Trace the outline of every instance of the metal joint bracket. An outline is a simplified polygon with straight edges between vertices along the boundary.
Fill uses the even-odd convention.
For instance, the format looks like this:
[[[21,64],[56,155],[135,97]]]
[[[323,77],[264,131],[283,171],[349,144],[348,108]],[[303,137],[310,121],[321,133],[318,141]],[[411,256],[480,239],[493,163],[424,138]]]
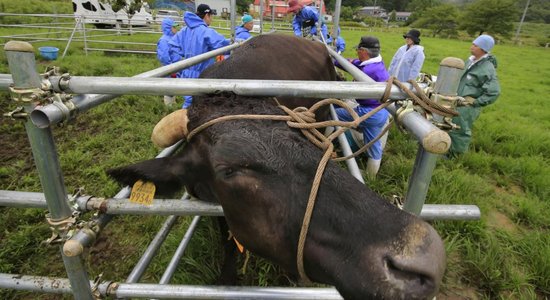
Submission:
[[[62,220],[52,220],[49,214],[46,215],[46,219],[52,231],[52,236],[45,241],[45,243],[50,244],[60,243],[66,241],[72,234],[74,226],[77,222],[77,220],[80,214],[78,211],[74,211],[71,217],[66,218]]]
[[[28,116],[28,112],[27,114],[24,110],[24,107],[20,106],[10,112],[6,113],[3,114],[4,117],[15,119],[26,119]]]
[[[404,100],[403,101],[399,101],[395,102],[400,104],[400,105],[396,112],[397,122],[397,123],[401,124],[404,116],[410,113],[415,111],[414,107],[413,102],[412,100]]]
[[[92,296],[93,294],[94,299],[103,299],[103,298],[100,291],[99,286],[101,282],[101,279],[103,275],[103,273],[101,273],[97,276],[96,276],[93,282],[93,284],[91,288]]]
[[[38,88],[21,89],[10,86],[9,89],[11,96],[12,100],[18,103],[30,103],[35,102],[42,98],[45,93],[42,89]]]
[[[71,77],[69,73],[66,73],[62,74],[58,83],[59,89],[62,90],[66,90],[69,88],[69,84]]]
[[[457,108],[457,101],[459,97],[457,96],[450,96],[436,93],[432,93],[429,98],[436,103],[448,108],[453,109]],[[452,117],[445,117],[439,116],[441,117],[432,117],[428,119],[437,127],[442,130],[447,130],[445,131],[457,129],[460,127],[452,122]]]

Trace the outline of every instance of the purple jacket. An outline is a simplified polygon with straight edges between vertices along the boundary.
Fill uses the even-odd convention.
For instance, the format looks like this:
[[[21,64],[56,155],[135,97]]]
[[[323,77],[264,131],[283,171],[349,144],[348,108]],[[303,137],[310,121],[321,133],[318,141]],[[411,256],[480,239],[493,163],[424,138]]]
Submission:
[[[383,61],[381,55],[362,62],[358,59],[354,59],[351,63],[361,70],[364,73],[377,82],[384,82],[389,79],[389,75],[387,71]],[[381,104],[378,99],[356,99],[359,105],[375,108]],[[336,61],[335,66],[342,68]]]

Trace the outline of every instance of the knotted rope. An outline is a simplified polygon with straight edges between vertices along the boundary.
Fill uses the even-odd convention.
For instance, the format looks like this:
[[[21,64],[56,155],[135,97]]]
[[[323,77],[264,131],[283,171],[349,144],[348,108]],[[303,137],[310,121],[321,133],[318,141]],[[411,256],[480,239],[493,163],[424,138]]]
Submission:
[[[416,83],[411,82],[423,99],[419,98],[394,77],[391,77],[387,84],[379,106],[361,117],[343,101],[331,98],[319,101],[309,108],[301,107],[290,109],[282,105],[277,105],[288,115],[238,115],[222,116],[206,122],[192,130],[187,136],[187,141],[204,129],[214,124],[232,120],[267,120],[286,121],[289,127],[298,129],[315,145],[325,151],[317,168],[308,200],[301,228],[297,250],[297,269],[302,282],[308,284],[312,282],[305,273],[304,262],[304,251],[306,238],[321,179],[327,164],[333,154],[334,146],[332,141],[347,130],[358,127],[360,123],[364,121],[379,111],[389,106],[392,102],[388,101],[393,83],[398,86],[425,109],[445,115],[449,113],[447,109],[432,102],[423,92]],[[315,111],[324,106],[333,104],[337,105],[346,110],[352,117],[353,121],[337,121],[333,120],[317,122],[315,118]],[[357,156],[365,151],[389,130],[390,122],[376,138],[351,155],[344,157],[334,158],[333,161],[342,161]],[[341,128],[326,137],[317,129],[335,125]]]

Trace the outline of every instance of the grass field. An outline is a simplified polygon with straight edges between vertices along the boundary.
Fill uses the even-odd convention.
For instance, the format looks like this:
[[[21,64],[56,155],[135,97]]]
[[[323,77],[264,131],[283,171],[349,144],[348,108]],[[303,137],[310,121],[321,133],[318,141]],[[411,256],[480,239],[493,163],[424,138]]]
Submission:
[[[476,123],[471,151],[459,159],[438,162],[429,191],[427,203],[477,204],[482,212],[482,220],[473,222],[441,221],[432,223],[445,240],[448,259],[447,270],[439,299],[545,299],[550,297],[550,161],[550,106],[545,98],[550,92],[550,48],[517,46],[510,43],[495,46],[494,53],[499,61],[498,73],[503,93],[496,103],[486,108]],[[109,197],[116,193],[119,187],[105,175],[106,169],[155,156],[158,150],[151,145],[149,137],[154,124],[171,110],[163,106],[161,96],[123,96],[90,111],[64,126],[53,129],[67,189],[71,194],[76,188],[84,187],[86,194]],[[57,247],[48,247],[41,244],[50,234],[44,219],[45,210],[2,208],[0,212],[0,272],[66,277]],[[124,281],[145,248],[163,222],[164,217],[117,217],[105,230],[87,255],[86,262],[91,279],[102,272],[105,280]],[[0,123],[0,190],[41,191],[22,122],[1,118]],[[74,43],[63,60],[49,62],[38,59],[39,72],[53,64],[74,75],[113,76],[130,76],[160,66],[153,55],[106,55],[100,51],[85,56],[79,43]],[[182,284],[212,284],[218,274],[221,252],[218,246],[218,236],[210,218],[203,218],[172,282]],[[393,128],[391,132],[380,173],[377,179],[367,183],[371,188],[388,198],[394,195],[404,196],[418,146],[413,138]],[[436,75],[441,58],[452,56],[466,59],[471,42],[422,37],[426,58],[423,71]],[[245,269],[240,271],[242,285],[294,285],[279,268],[252,256]],[[344,55],[351,58],[356,54],[352,48],[362,35],[369,34],[381,38],[383,60],[388,64],[394,52],[404,42],[401,36],[406,29],[343,31],[348,47]],[[181,218],[178,224],[140,282],[158,282],[190,219]],[[0,299],[55,299],[57,296],[0,290]],[[16,107],[6,92],[0,92],[0,107],[3,114]],[[112,38],[155,43],[158,35],[135,35]],[[9,73],[4,53],[0,50],[0,73]],[[46,44],[64,49],[65,42],[50,42]],[[2,29],[0,35],[14,34],[14,29]],[[34,43],[36,49],[47,43]]]

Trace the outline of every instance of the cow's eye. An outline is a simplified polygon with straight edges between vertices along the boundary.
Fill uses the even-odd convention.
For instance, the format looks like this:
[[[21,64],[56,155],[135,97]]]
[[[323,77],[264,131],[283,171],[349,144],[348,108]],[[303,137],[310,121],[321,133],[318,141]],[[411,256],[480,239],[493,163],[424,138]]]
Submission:
[[[216,169],[216,173],[219,178],[222,179],[227,179],[232,177],[236,175],[236,170],[234,167],[230,166],[218,166]]]
[[[234,169],[230,167],[228,167],[224,169],[223,172],[224,176],[228,177],[234,174]]]

